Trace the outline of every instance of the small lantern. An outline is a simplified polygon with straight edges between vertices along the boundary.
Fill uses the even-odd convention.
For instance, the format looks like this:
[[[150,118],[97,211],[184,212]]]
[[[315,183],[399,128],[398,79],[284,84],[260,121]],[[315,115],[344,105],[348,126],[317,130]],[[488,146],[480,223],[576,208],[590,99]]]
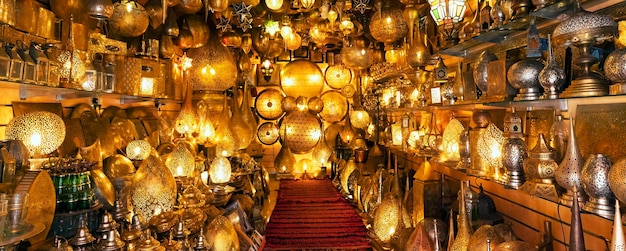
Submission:
[[[17,139],[22,141],[29,151],[31,157],[49,154],[56,150],[63,142],[65,138],[65,125],[62,119],[58,115],[48,112],[41,111],[37,112],[27,113],[14,118],[10,121],[6,128],[6,139]]]
[[[134,160],[142,160],[146,159],[149,155],[151,151],[152,147],[151,146],[147,141],[143,140],[136,140],[129,142],[129,143],[126,148],[126,153],[129,159]]]
[[[115,85],[115,79],[116,79],[115,75],[116,65],[115,60],[105,57],[103,61],[104,70],[105,74],[105,81],[104,79],[102,90],[109,93],[114,91]]]
[[[36,63],[36,77],[35,81],[39,84],[49,84],[49,60],[40,45],[32,42],[29,51],[30,55]]]
[[[10,58],[11,64],[10,63],[9,77],[9,81],[22,81],[23,74],[24,68],[24,62],[20,56],[18,54],[14,44],[10,43],[6,43],[8,44],[5,44],[5,48],[6,52]]]
[[[7,53],[4,46],[4,43],[0,43],[0,80],[9,80],[11,61],[11,57]]]
[[[96,86],[98,81],[97,76],[98,78],[96,67],[95,69],[94,65],[91,60],[88,59],[85,63],[85,72],[83,78],[82,77],[81,82],[80,89],[88,91],[92,91],[96,90]]]
[[[164,163],[174,176],[175,177],[190,177],[193,173],[195,165],[194,156],[182,143],[178,143],[176,147],[173,152],[169,154]]]
[[[212,183],[218,184],[222,184],[226,183],[230,181],[232,172],[231,167],[230,161],[226,157],[218,156],[213,161],[210,166],[209,172],[209,176]]]
[[[23,82],[26,83],[36,83],[36,79],[37,73],[36,64],[32,57],[30,56],[29,49],[24,46],[23,47],[23,43],[20,43],[17,49],[18,54],[22,59],[24,63]]]

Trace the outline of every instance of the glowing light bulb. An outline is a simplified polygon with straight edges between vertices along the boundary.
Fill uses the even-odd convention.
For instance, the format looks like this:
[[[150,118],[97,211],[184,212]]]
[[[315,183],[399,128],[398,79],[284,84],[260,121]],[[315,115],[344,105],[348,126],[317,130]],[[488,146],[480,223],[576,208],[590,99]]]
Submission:
[[[130,13],[131,11],[132,13],[133,5],[132,7],[132,2],[130,1],[126,3],[126,11]]]
[[[41,134],[37,132],[30,136],[30,144],[33,146],[37,147],[41,145]]]

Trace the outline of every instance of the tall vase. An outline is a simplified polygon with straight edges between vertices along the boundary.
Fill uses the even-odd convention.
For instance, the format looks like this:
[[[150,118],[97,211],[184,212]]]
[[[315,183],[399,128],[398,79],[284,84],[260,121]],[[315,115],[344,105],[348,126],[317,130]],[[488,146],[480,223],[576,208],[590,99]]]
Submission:
[[[564,158],[555,172],[555,179],[560,186],[567,190],[567,192],[561,196],[561,203],[570,206],[572,205],[573,197],[573,191],[576,190],[579,194],[580,201],[582,202],[582,187],[581,176],[582,168],[584,164],[584,160],[579,150],[575,136],[574,125],[574,117],[570,117],[570,131],[567,149]]]
[[[571,221],[570,234],[569,247],[569,251],[585,251],[584,235],[583,230],[581,217],[579,205],[579,195],[578,197],[579,188],[574,186],[573,195],[573,202],[571,210]]]
[[[551,41],[551,36],[552,35],[548,34],[548,51],[547,62],[543,69],[539,73],[538,78],[540,85],[544,88],[544,93],[541,97],[541,99],[555,99],[559,97],[558,89],[565,83],[565,73],[563,68],[561,68],[555,58]]]
[[[254,133],[252,132],[257,128],[251,128],[250,124],[245,121],[239,105],[237,99],[238,101],[238,91],[235,87],[234,95],[231,100],[231,106],[232,114],[230,122],[231,125],[234,130],[234,132],[237,136],[238,143],[237,144],[238,149],[243,149],[247,148],[250,144],[253,138]]]
[[[419,19],[419,12],[415,6],[406,6],[405,13],[409,20],[409,32],[408,36],[409,40],[408,50],[406,52],[406,59],[410,66],[416,69],[423,69],[427,64],[430,57],[430,51],[422,39],[422,35],[420,31],[419,22],[414,22]]]
[[[253,141],[255,133],[257,129],[258,125],[256,118],[256,117],[251,109],[250,100],[250,91],[247,83],[244,84],[243,95],[243,100],[240,109],[242,114],[242,118],[245,123],[251,128],[252,134],[252,139],[251,140]]]
[[[461,189],[459,199],[459,215],[457,220],[458,228],[457,235],[453,242],[450,244],[450,248],[447,250],[454,251],[466,251],[468,248],[469,241],[472,235],[472,230],[470,221],[469,216],[466,209],[465,202],[465,190],[464,185],[461,185]]]
[[[625,251],[626,249],[626,241],[624,235],[623,227],[621,217],[619,201],[615,201],[615,209],[614,222],[613,233],[609,251]]]

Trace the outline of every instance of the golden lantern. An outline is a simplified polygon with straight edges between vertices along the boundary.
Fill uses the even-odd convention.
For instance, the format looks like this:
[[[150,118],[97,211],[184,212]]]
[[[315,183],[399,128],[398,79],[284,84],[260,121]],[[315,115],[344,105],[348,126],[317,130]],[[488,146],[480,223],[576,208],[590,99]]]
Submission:
[[[224,184],[230,181],[232,172],[231,167],[231,163],[226,157],[218,156],[212,161],[209,171],[209,176],[212,183],[217,184]]]
[[[123,0],[114,4],[113,9],[113,13],[109,19],[109,23],[111,30],[120,35],[126,37],[135,37],[139,36],[145,32],[149,25],[149,14],[143,6],[135,1],[129,0]]]
[[[272,11],[277,11],[281,9],[283,5],[284,0],[266,0],[265,3],[267,8]]]
[[[193,58],[194,62],[193,66],[189,69],[189,75],[194,91],[202,90],[203,91],[214,91],[221,92],[235,85],[237,78],[237,65],[234,57],[231,53],[219,40],[219,36],[209,36],[208,40],[204,46],[190,49],[187,53],[188,57]]]
[[[406,36],[409,29],[406,20],[404,19],[403,12],[401,9],[388,5],[386,6],[378,6],[378,11],[372,15],[369,26],[370,33],[375,40],[385,43],[392,43]]]
[[[324,104],[320,97],[313,97],[308,100],[307,107],[310,113],[316,115],[322,111],[324,107]]]
[[[311,177],[316,177],[317,175],[320,171],[321,170],[320,166],[315,165],[314,161],[312,160],[307,158],[303,158],[297,162],[295,173],[298,173],[303,174],[303,178],[308,178],[307,176]]]
[[[143,160],[147,158],[150,154],[152,148],[149,142],[148,142],[144,140],[134,140],[130,142],[129,143],[126,148],[126,154],[130,160]]]
[[[477,150],[480,157],[485,161],[484,163],[488,165],[489,175],[497,180],[499,180],[503,174],[500,169],[502,166],[502,146],[505,140],[503,133],[494,123],[490,123],[487,127],[485,131],[479,136],[477,143]]]
[[[336,89],[340,89],[345,85],[350,83],[353,75],[351,70],[342,64],[335,64],[337,65],[332,65],[325,69],[325,80],[329,87]]]
[[[350,117],[350,121],[354,127],[361,129],[364,129],[368,127],[371,121],[371,120],[370,116],[368,112],[361,108],[356,108],[351,112]]]
[[[195,160],[193,154],[182,143],[178,143],[175,148],[173,152],[168,155],[165,161],[165,164],[173,175],[176,177],[190,177],[193,173],[195,165]]]
[[[190,104],[191,100],[191,89],[187,94],[185,98],[185,103],[182,108],[175,120],[175,130],[180,134],[185,135],[189,135],[194,132],[198,129],[198,122],[199,118],[197,114],[191,105],[185,105],[188,99]]]
[[[340,181],[342,193],[347,194],[351,194],[349,186],[349,178],[352,173],[353,172],[358,169],[358,168],[354,159],[355,158],[350,158],[341,171],[339,178],[340,178]]]
[[[464,127],[462,123],[457,119],[453,118],[448,124],[444,130],[442,142],[442,146],[443,150],[442,155],[442,160],[452,162],[458,162],[460,159],[459,147],[460,145],[460,135],[464,132]]]
[[[243,100],[240,108],[241,110],[241,116],[243,120],[251,129],[251,141],[253,141],[255,133],[257,129],[258,125],[256,118],[251,108],[250,101],[250,92],[248,89],[248,84],[244,84],[243,96],[242,98]]]
[[[21,140],[29,151],[31,157],[38,157],[49,154],[56,150],[63,142],[65,138],[66,132],[65,124],[61,117],[53,113],[42,111],[23,114],[12,119],[6,127],[6,138],[8,139]]]
[[[252,128],[250,123],[245,121],[239,105],[237,102],[237,91],[235,91],[235,96],[231,98],[231,119],[230,124],[233,128],[235,134],[238,141],[237,145],[238,149],[244,149],[248,147],[252,141],[254,135],[253,130],[256,130],[256,127]]]
[[[382,241],[383,245],[389,245],[391,242],[399,237],[405,225],[403,221],[407,214],[403,209],[400,199],[393,193],[387,193],[380,204],[376,209],[374,213],[373,230],[377,237]]]
[[[322,132],[320,119],[306,111],[295,111],[285,116],[281,124],[281,131],[284,141],[294,153],[304,153],[312,150],[321,138]]]
[[[156,157],[151,155],[145,159],[133,177],[131,193],[131,201],[134,208],[134,212],[147,222],[153,216],[158,215],[164,212],[171,211],[176,201],[176,182],[173,175],[161,161]]]
[[[291,96],[285,96],[281,101],[281,108],[285,113],[289,114],[294,111],[297,110],[298,107],[296,98],[295,98]]]
[[[219,215],[212,220],[208,225],[205,234],[207,246],[212,247],[211,250],[239,250],[239,245],[238,234],[230,220],[227,217]]]
[[[324,77],[320,68],[314,63],[308,60],[297,60],[289,63],[282,68],[281,73],[281,87],[287,96],[297,97],[302,96],[309,98],[317,96],[321,93],[324,86]]]
[[[284,38],[284,41],[286,49],[293,51],[299,49],[302,45],[302,37],[297,33],[292,33],[286,38]]]
[[[333,153],[333,149],[326,143],[324,132],[322,129],[321,137],[319,137],[323,140],[319,140],[317,144],[313,150],[311,155],[313,159],[314,162],[319,166],[326,166],[326,165],[330,158]]]
[[[294,170],[296,162],[295,158],[288,145],[287,146],[287,141],[285,140],[279,152],[276,156],[274,162],[274,168],[281,174],[292,174]]]
[[[267,120],[272,120],[280,118],[284,113],[281,107],[281,102],[285,96],[280,90],[269,88],[264,90],[259,93],[255,100],[255,109],[260,117]]]
[[[349,117],[346,120],[344,125],[342,129],[339,133],[340,138],[343,143],[348,145],[352,143],[355,138],[357,137],[357,133],[352,124]]]
[[[71,84],[76,80],[80,80],[84,77],[86,70],[85,64],[79,52],[75,47],[74,41],[73,24],[73,18],[74,17],[70,18],[69,33],[69,38],[66,45],[64,50],[57,56],[57,60],[60,66],[59,71],[60,81]]]
[[[227,157],[233,155],[239,148],[238,142],[239,144],[238,136],[235,131],[231,122],[229,110],[229,106],[227,104],[227,98],[225,97],[221,116],[217,122],[217,127],[215,135],[216,152],[218,156],[222,156]]]
[[[198,130],[198,134],[197,139],[202,143],[207,145],[211,145],[215,143],[214,137],[216,132],[215,127],[209,117],[209,112],[207,104],[204,100],[200,100],[197,104],[197,110],[199,117]]]
[[[331,123],[336,122],[343,120],[347,113],[349,108],[347,99],[338,91],[333,90],[322,93],[321,98],[323,102],[323,110],[318,115],[327,122]]]

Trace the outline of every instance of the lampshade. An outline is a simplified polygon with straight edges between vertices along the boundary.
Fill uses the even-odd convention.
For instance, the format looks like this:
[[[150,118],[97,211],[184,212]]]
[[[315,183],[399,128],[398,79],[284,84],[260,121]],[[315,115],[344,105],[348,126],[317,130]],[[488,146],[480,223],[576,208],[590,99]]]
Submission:
[[[231,98],[231,119],[230,123],[233,128],[234,132],[237,136],[238,143],[237,144],[238,149],[244,149],[248,147],[252,141],[254,135],[253,130],[256,130],[256,125],[255,128],[251,128],[251,123],[246,122],[243,117],[239,104],[237,102],[237,97],[239,96],[235,90],[235,96]]]
[[[130,160],[143,160],[147,158],[150,154],[152,148],[148,141],[142,140],[134,140],[130,142],[129,143],[126,148],[126,154]]]
[[[217,215],[208,225],[205,234],[207,246],[212,247],[211,250],[239,250],[239,245],[238,234],[230,220],[226,216]]]
[[[255,109],[260,117],[267,120],[272,120],[280,118],[284,113],[281,107],[281,101],[285,96],[280,90],[269,88],[264,90],[259,93],[255,100]]]
[[[392,240],[397,238],[400,236],[403,226],[402,218],[403,216],[402,208],[400,200],[392,193],[387,193],[384,197],[381,203],[374,213],[373,231],[380,240],[385,244],[389,244]]]
[[[464,127],[460,121],[456,119],[452,119],[448,124],[444,130],[442,142],[443,152],[443,156],[447,161],[456,162],[460,160],[459,148],[460,144],[459,142],[461,133],[464,131]]]
[[[348,145],[352,143],[357,137],[357,133],[355,129],[350,121],[349,116],[346,120],[344,125],[342,129],[339,133],[340,138],[343,143]]]
[[[176,201],[176,182],[172,174],[163,163],[156,157],[151,155],[143,161],[141,165],[133,177],[133,183],[131,191],[131,201],[134,208],[134,212],[147,222],[153,216],[158,215],[164,212],[171,211]]]
[[[327,122],[338,122],[344,119],[348,111],[348,102],[346,98],[338,91],[333,90],[331,91],[327,91],[322,94],[320,98],[321,98],[324,104],[324,108],[318,115]]]
[[[370,33],[374,39],[380,42],[387,43],[392,43],[406,36],[408,29],[408,25],[406,21],[403,16],[403,11],[399,8],[389,6],[385,6],[380,8],[377,12],[372,15],[371,20],[369,26]]]
[[[29,151],[31,157],[36,157],[51,153],[57,149],[63,142],[65,138],[66,132],[64,121],[58,115],[48,112],[40,111],[23,114],[12,119],[6,127],[6,138],[9,139],[21,140]]]
[[[487,174],[493,176],[498,176],[501,174],[499,171],[502,165],[502,146],[505,139],[501,130],[494,123],[490,123],[487,127],[485,131],[479,136],[477,144],[477,150],[480,157],[489,165],[489,169],[488,169],[491,173]]]
[[[193,154],[180,142],[171,153],[166,157],[165,164],[170,171],[174,177],[190,177],[193,173],[195,165],[195,160]]]
[[[274,166],[279,173],[284,174],[288,174],[293,173],[295,166],[296,162],[295,158],[288,145],[287,146],[287,141],[285,141],[282,146],[279,152],[276,156],[274,160]]]
[[[286,95],[294,97],[304,96],[310,98],[317,96],[321,93],[324,86],[324,77],[320,68],[314,63],[308,60],[297,60],[289,63],[282,68],[280,77],[281,79],[281,86]]]
[[[295,111],[286,116],[281,123],[281,138],[288,144],[290,149],[295,153],[304,153],[312,150],[320,139],[322,134],[321,130],[321,122],[319,118],[305,111]]]
[[[218,156],[212,161],[210,166],[209,175],[211,182],[217,184],[223,184],[229,182],[231,178],[231,173],[232,173],[230,161],[226,157]]]
[[[371,121],[371,120],[370,116],[368,112],[361,108],[356,108],[351,112],[350,117],[350,121],[354,127],[361,129],[364,129],[368,127]]]
[[[221,92],[235,85],[237,78],[237,65],[234,57],[231,53],[219,40],[219,36],[211,36],[203,47],[189,49],[187,53],[188,57],[193,58],[194,63],[189,70],[189,75],[191,83],[193,83],[193,90],[217,91]]]
[[[332,65],[328,67],[325,71],[325,79],[328,86],[335,89],[341,89],[344,85],[349,84],[352,78],[352,71],[343,64],[335,64],[337,65]]]
[[[310,159],[306,158],[305,158],[298,160],[296,167],[296,173],[304,173],[313,174],[313,176],[317,176],[316,175],[320,170],[320,166],[315,165],[314,161]]]
[[[466,7],[465,0],[428,0],[431,7],[430,13],[433,18],[437,23],[437,25],[451,24],[460,22],[463,18],[465,11]]]
[[[143,6],[135,1],[131,0],[124,0],[113,5],[113,12],[109,20],[109,24],[112,31],[124,37],[135,37],[139,36],[145,32],[149,25],[149,14]]]
[[[321,139],[323,140],[319,140],[313,151],[311,155],[316,165],[321,166],[325,166],[329,160],[329,159],[333,153],[333,149],[326,143],[324,132],[322,129]]]

